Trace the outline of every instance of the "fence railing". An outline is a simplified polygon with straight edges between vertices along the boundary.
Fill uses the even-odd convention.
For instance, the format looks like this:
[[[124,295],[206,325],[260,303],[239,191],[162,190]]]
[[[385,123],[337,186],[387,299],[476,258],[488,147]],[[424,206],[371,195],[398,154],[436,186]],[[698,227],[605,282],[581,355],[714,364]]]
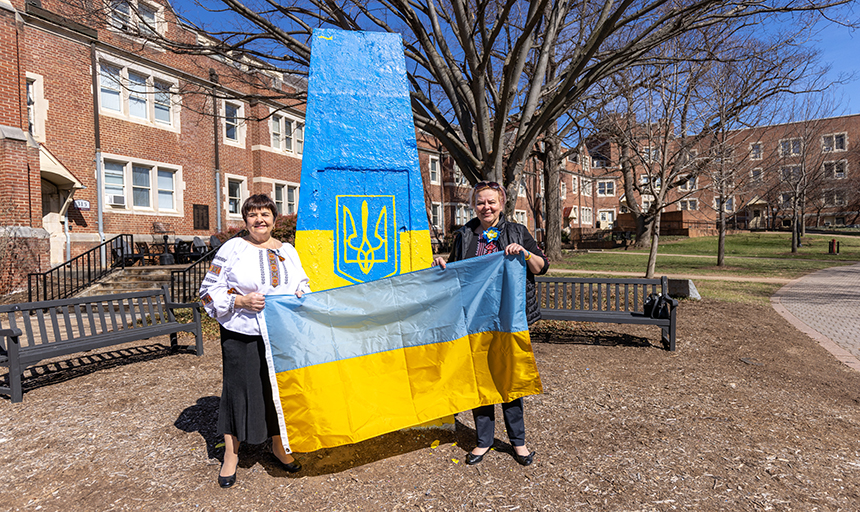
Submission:
[[[70,297],[86,288],[116,270],[125,268],[127,258],[123,257],[123,248],[134,248],[133,237],[130,233],[116,236],[70,260],[54,267],[43,273],[28,273],[28,302],[64,299]]]
[[[171,270],[170,292],[172,300],[176,302],[191,302],[196,300],[200,286],[218,249],[211,249],[183,270]]]

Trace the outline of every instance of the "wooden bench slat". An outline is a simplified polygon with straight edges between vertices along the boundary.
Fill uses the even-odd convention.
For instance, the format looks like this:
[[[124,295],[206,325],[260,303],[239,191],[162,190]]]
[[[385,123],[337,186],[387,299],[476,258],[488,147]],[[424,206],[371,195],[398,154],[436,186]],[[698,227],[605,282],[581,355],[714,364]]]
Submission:
[[[11,328],[18,329],[18,323],[24,323],[19,343],[7,343],[9,357],[0,358],[0,366],[7,366],[10,370],[7,378],[9,386],[0,386],[0,393],[10,394],[13,402],[20,402],[23,398],[21,376],[26,369],[45,359],[169,334],[171,350],[177,347],[177,332],[190,332],[195,335],[197,356],[203,355],[200,304],[171,305],[167,287],[158,290],[121,294],[37,302],[0,306],[0,318],[5,312]],[[175,308],[191,308],[194,320],[184,323],[177,322],[171,311]],[[46,325],[45,311],[49,311],[51,326]],[[127,329],[128,316],[133,319]],[[60,325],[60,321],[65,322],[65,330]],[[109,314],[111,318],[109,326],[107,318]]]

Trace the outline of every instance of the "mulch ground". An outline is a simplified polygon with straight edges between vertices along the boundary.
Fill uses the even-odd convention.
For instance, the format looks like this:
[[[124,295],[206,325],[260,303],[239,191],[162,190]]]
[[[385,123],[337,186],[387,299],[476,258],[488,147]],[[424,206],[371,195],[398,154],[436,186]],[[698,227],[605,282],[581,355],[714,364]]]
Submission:
[[[405,430],[358,444],[296,455],[306,469],[294,476],[278,468],[268,446],[242,446],[237,486],[223,491],[215,483],[222,451],[215,430],[220,381],[220,352],[216,337],[206,339],[206,355],[169,354],[167,338],[44,364],[27,377],[23,404],[0,400],[0,510],[294,511],[317,510],[490,510],[494,511],[569,510],[654,511],[681,510],[855,511],[860,504],[860,373],[850,370],[767,307],[707,301],[681,303],[677,352],[671,353],[659,346],[659,330],[654,327],[543,323],[532,336],[545,393],[526,399],[527,442],[537,453],[535,464],[524,469],[513,460],[500,417],[495,448],[479,466],[466,466],[463,461],[475,442],[471,413],[458,414],[455,430]]]

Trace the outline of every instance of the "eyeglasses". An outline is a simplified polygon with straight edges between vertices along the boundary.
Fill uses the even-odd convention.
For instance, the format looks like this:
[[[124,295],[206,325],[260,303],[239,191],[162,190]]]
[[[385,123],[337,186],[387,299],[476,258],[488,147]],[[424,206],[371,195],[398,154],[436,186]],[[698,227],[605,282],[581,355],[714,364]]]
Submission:
[[[474,187],[475,192],[477,192],[484,189],[489,188],[497,190],[503,190],[500,184],[496,182],[486,181],[482,181],[475,184]]]

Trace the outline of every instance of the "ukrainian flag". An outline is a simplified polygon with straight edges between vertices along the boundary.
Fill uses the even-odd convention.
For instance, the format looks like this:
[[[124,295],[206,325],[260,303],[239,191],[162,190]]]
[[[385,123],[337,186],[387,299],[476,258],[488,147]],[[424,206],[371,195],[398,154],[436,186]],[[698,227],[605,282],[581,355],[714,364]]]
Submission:
[[[524,258],[497,253],[448,264],[447,269],[433,268],[333,290],[307,294],[300,299],[293,296],[268,296],[261,320],[275,395],[283,441],[288,451],[306,452],[357,442],[479,406],[500,403],[543,391],[531,346],[525,311],[526,272]]]

